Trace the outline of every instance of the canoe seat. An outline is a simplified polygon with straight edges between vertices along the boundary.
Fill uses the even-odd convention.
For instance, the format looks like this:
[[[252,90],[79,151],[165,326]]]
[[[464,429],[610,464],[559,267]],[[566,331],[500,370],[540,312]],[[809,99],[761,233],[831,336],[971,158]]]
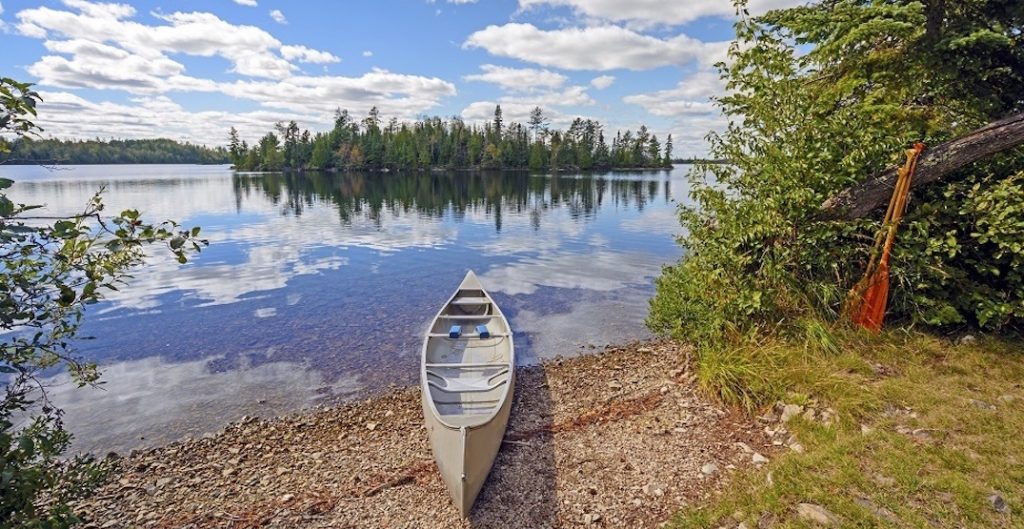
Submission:
[[[449,377],[428,368],[427,371],[428,375],[438,378],[444,383],[439,383],[429,377],[427,381],[429,385],[447,393],[466,393],[485,392],[493,390],[509,382],[507,377],[492,383],[492,380],[507,374],[509,370],[506,363],[503,368],[492,374],[476,377]]]
[[[463,333],[457,336],[454,336],[450,333],[430,333],[428,337],[435,338],[462,339],[481,338],[479,339],[498,338],[502,338],[510,336],[506,333],[491,333],[487,336],[480,336],[479,333]]]

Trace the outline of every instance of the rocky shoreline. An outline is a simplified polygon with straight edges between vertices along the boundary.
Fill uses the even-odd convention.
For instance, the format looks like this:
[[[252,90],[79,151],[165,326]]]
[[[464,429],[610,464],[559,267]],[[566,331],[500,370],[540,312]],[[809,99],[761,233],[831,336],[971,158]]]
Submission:
[[[766,461],[776,448],[761,426],[745,415],[728,411],[700,396],[687,367],[687,348],[670,341],[648,341],[613,347],[596,354],[556,360],[518,370],[515,400],[506,439],[489,479],[468,520],[460,519],[436,471],[423,425],[418,388],[399,388],[366,400],[275,419],[245,418],[211,437],[181,441],[130,455],[119,462],[116,472],[94,497],[78,506],[92,528],[394,527],[656,527],[683,506],[701,503],[715,493],[734,470]]]

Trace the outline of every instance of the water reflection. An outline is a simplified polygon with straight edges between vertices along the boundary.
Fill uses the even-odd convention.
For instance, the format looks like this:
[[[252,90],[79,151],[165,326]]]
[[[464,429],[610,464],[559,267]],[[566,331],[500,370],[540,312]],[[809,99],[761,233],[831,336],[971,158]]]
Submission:
[[[119,166],[76,168],[49,175],[24,168],[0,166],[0,176],[17,180],[11,194],[18,202],[46,204],[50,215],[77,211],[100,186],[105,186],[108,211],[137,206],[150,218],[171,218],[202,227],[212,246],[184,268],[162,255],[150,256],[130,284],[88,314],[83,332],[96,338],[78,345],[83,355],[106,366],[107,398],[69,396],[69,422],[77,426],[85,447],[127,447],[140,443],[141,431],[151,440],[207,431],[244,413],[273,414],[348,395],[338,384],[368,392],[386,385],[415,383],[422,328],[468,269],[476,269],[515,327],[519,359],[526,363],[647,335],[643,325],[652,280],[662,265],[678,258],[676,204],[686,192],[683,171],[581,175],[531,175],[524,173],[365,173],[235,174],[223,167]],[[173,373],[164,385],[154,374],[139,384],[141,373]],[[281,402],[255,410],[244,402]],[[135,398],[143,386],[148,397]]]
[[[671,194],[671,183],[650,177],[658,173],[637,173],[636,178],[628,178],[627,174],[607,175],[538,176],[522,172],[415,172],[386,175],[356,172],[350,173],[299,173],[262,175],[238,174],[233,178],[237,206],[241,208],[244,198],[258,192],[266,196],[286,214],[301,215],[306,208],[325,202],[335,205],[341,222],[347,226],[360,216],[381,225],[383,214],[399,215],[414,212],[423,217],[441,219],[448,215],[458,222],[468,214],[482,212],[492,218],[497,231],[501,231],[503,219],[508,215],[529,215],[531,226],[540,230],[543,213],[553,208],[565,207],[572,219],[591,218],[607,200],[615,205],[642,211],[646,204],[656,199],[660,193],[667,199]]]

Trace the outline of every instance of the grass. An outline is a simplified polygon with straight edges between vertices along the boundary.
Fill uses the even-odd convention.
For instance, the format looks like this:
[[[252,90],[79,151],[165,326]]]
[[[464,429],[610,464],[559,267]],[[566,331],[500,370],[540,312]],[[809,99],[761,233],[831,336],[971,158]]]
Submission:
[[[738,404],[756,404],[781,398],[784,402],[832,407],[840,419],[830,426],[798,416],[786,426],[805,448],[804,453],[785,451],[762,469],[741,472],[712,503],[678,513],[670,527],[737,527],[741,521],[748,527],[811,527],[794,513],[797,503],[806,502],[823,506],[836,516],[840,527],[1024,527],[1024,346],[1019,342],[987,337],[965,345],[918,333],[892,332],[875,337],[857,333],[837,335],[812,326],[800,344],[779,343],[702,355],[698,360],[698,378],[704,386],[722,398]],[[998,491],[1012,511],[999,514],[987,498]]]

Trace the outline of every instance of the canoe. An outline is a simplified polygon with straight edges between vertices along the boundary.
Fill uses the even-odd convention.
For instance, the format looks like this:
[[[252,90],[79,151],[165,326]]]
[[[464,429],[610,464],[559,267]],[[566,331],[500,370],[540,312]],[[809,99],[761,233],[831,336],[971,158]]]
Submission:
[[[462,516],[467,516],[489,473],[502,442],[510,412],[514,383],[515,358],[512,332],[507,320],[473,272],[469,271],[460,285],[431,322],[424,341],[421,359],[421,392],[425,420],[435,460],[452,499]]]

